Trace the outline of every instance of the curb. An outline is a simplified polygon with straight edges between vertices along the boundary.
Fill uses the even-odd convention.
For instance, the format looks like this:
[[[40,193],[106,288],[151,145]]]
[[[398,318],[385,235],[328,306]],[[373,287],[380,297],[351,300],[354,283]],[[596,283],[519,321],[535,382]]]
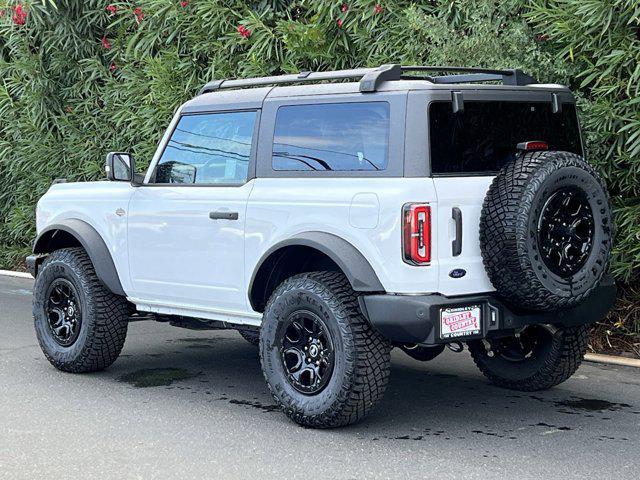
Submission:
[[[625,366],[632,367],[640,368],[640,359],[629,358],[620,356],[607,355],[590,353],[586,353],[584,359],[586,361],[595,363],[615,365]]]
[[[6,270],[0,270],[0,275],[5,276],[17,277],[22,278],[26,278],[33,279],[32,275],[30,274],[31,273]]]

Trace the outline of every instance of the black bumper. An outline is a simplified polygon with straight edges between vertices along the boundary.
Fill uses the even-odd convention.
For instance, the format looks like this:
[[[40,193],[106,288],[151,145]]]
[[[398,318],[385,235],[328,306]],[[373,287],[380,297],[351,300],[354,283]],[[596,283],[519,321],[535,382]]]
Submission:
[[[374,328],[391,341],[401,343],[418,343],[430,345],[488,337],[506,335],[525,326],[535,324],[550,324],[568,327],[592,323],[602,319],[614,304],[616,295],[616,288],[612,278],[606,277],[595,291],[581,304],[570,309],[548,312],[519,311],[501,301],[495,294],[491,294],[457,297],[446,297],[442,295],[404,295],[382,294],[360,296],[360,302],[363,312]],[[480,304],[482,317],[480,334],[474,336],[444,339],[440,339],[440,311],[444,308],[462,307]]]

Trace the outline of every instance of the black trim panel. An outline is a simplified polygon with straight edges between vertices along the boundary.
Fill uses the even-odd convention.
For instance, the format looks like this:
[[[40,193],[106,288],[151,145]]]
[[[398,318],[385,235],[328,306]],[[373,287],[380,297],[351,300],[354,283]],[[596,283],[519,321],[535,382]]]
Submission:
[[[366,258],[352,244],[337,236],[326,232],[313,231],[301,233],[273,246],[263,254],[255,269],[248,289],[249,297],[253,298],[252,292],[254,287],[254,283],[263,265],[271,255],[284,248],[291,246],[305,246],[314,248],[326,255],[337,264],[347,277],[353,289],[359,292],[384,292],[385,290],[375,272]]]
[[[106,244],[100,235],[92,226],[85,222],[77,219],[69,219],[57,224],[53,224],[45,228],[40,234],[34,243],[33,253],[38,254],[51,253],[57,232],[63,231],[73,236],[83,247],[89,256],[95,269],[97,275],[101,282],[114,294],[125,296],[115,265]]]

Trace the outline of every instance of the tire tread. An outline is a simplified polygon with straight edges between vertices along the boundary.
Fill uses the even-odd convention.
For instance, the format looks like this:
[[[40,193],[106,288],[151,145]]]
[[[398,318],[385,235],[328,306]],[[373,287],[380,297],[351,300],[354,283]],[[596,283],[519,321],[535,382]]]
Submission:
[[[72,271],[85,291],[91,305],[83,305],[83,317],[92,311],[93,315],[93,327],[91,333],[86,337],[86,341],[79,356],[71,361],[63,361],[51,354],[48,348],[38,334],[38,340],[46,357],[52,365],[61,370],[74,373],[81,373],[99,371],[111,365],[118,357],[123,347],[127,334],[129,310],[126,299],[111,292],[103,285],[96,275],[94,267],[86,251],[82,247],[59,249],[50,254],[41,267],[39,278],[47,268],[55,262],[62,263]],[[36,280],[34,296],[34,321],[38,323],[38,316],[45,300],[39,296],[44,296],[44,291],[36,291],[46,287]],[[83,318],[83,323],[90,320]]]
[[[610,254],[610,245],[603,260],[603,265],[589,288],[583,292],[564,295],[549,291],[539,280],[529,261],[527,250],[527,231],[522,220],[527,216],[535,195],[550,172],[558,168],[575,167],[586,171],[597,180],[606,196],[607,208],[611,210],[609,198],[603,181],[586,161],[577,155],[568,152],[548,151],[528,152],[506,165],[494,179],[484,199],[480,221],[480,244],[484,266],[491,282],[501,296],[511,304],[533,310],[552,310],[572,307],[584,301],[598,285],[606,269]]]
[[[329,307],[340,323],[344,322],[340,327],[349,329],[353,343],[344,353],[353,370],[353,375],[351,381],[342,382],[341,390],[338,395],[339,401],[333,403],[328,409],[317,415],[308,415],[301,409],[293,408],[292,403],[282,399],[267,380],[267,384],[276,402],[292,420],[302,425],[315,428],[330,428],[355,423],[370,412],[382,397],[388,384],[391,345],[383,336],[373,330],[360,311],[357,296],[345,276],[339,272],[324,271],[305,273],[293,276],[284,281],[275,291],[267,304],[267,310],[281,296],[294,289],[305,289],[319,296]],[[259,354],[264,368],[263,348]]]
[[[564,382],[574,374],[581,364],[587,349],[588,341],[588,327],[582,324],[581,326],[565,328],[555,333],[551,349],[540,368],[531,376],[520,379],[513,379],[507,378],[497,369],[490,366],[486,361],[486,352],[480,342],[469,342],[469,349],[474,362],[484,376],[497,386],[513,390],[524,391],[534,391],[545,390]]]

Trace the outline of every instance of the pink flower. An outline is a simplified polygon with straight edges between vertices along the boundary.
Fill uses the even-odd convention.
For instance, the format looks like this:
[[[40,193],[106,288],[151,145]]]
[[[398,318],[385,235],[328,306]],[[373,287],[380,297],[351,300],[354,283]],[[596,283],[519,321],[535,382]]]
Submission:
[[[143,19],[144,19],[145,15],[140,7],[136,7],[134,10],[134,14],[136,18],[137,23],[140,24]]]
[[[337,18],[337,24],[340,29],[343,25],[343,20],[339,18],[338,20]]]
[[[6,13],[6,11],[4,10],[0,10],[0,17],[4,17]]]
[[[109,49],[111,48],[111,45],[106,36],[103,36],[101,40],[102,47],[108,50]]]
[[[188,1],[181,1],[180,4],[182,8],[186,8],[188,5]]]
[[[71,106],[67,106],[65,110],[66,110],[67,113],[72,113],[72,111],[73,111]]]
[[[251,36],[252,32],[243,25],[239,25],[237,28],[237,30],[241,36],[245,38],[249,38]]]
[[[104,9],[112,15],[114,15],[117,11],[117,6],[112,4],[110,5],[109,5]]]
[[[109,69],[112,73],[116,71],[117,67],[116,63],[115,62],[111,62],[111,65],[110,63]]]
[[[349,9],[348,5],[345,2],[343,5],[342,3],[341,11],[344,13],[346,13]]]
[[[548,40],[549,38],[550,37],[546,34],[538,34],[535,36],[535,40],[538,42],[543,42]]]
[[[26,23],[27,17],[27,12],[25,8],[20,4],[19,4],[13,8],[14,12],[12,18],[13,23],[17,25],[23,25]]]
[[[382,6],[378,4],[376,4],[374,8],[374,12],[377,14],[381,13],[383,10]]]

